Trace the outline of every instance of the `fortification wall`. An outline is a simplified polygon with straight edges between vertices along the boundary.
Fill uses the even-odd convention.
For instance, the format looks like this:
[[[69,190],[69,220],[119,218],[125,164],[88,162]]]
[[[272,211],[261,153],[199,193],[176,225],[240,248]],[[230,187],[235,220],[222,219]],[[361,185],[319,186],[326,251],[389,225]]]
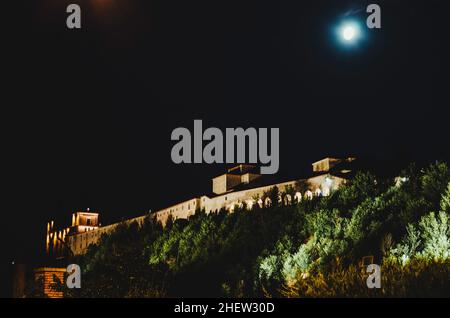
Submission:
[[[247,208],[251,209],[254,204],[258,204],[262,206],[269,204],[268,199],[262,200],[264,193],[270,191],[274,186],[278,187],[280,192],[286,192],[287,188],[291,187],[295,188],[299,180],[285,182],[256,188],[232,192],[213,197],[203,196],[199,198],[194,198],[155,212],[156,219],[165,225],[169,216],[172,215],[173,219],[186,219],[193,215],[197,209],[204,209],[207,214],[224,208],[232,213],[236,205],[246,204]],[[315,195],[328,195],[332,190],[336,190],[346,180],[341,178],[325,174],[305,180],[308,185],[309,189],[303,193],[297,191],[292,199],[289,195],[288,200],[302,200],[306,198],[311,198]],[[67,236],[67,244],[71,249],[74,255],[85,254],[90,244],[97,244],[102,235],[111,233],[120,223],[117,223],[75,235]],[[124,221],[125,225],[134,222],[141,224],[145,219],[146,215]]]

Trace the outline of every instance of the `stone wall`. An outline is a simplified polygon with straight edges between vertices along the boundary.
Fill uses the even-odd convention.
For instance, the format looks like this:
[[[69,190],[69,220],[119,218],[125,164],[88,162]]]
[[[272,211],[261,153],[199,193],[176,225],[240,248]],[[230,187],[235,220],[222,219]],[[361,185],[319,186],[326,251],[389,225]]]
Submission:
[[[209,197],[205,195],[198,198],[194,198],[155,212],[156,219],[165,225],[169,216],[172,215],[173,219],[186,219],[193,215],[197,209],[204,209],[206,213],[217,211],[224,208],[232,213],[236,205],[246,204],[247,208],[251,209],[254,204],[258,204],[261,206],[268,205],[268,201],[263,202],[264,193],[270,191],[274,186],[278,187],[280,192],[285,192],[288,187],[295,188],[300,181],[308,185],[308,189],[302,193],[296,189],[294,197],[288,196],[286,200],[297,200],[310,199],[314,196],[327,196],[332,191],[337,189],[346,180],[326,173],[306,180],[296,180],[255,188],[232,192],[227,193],[213,197]],[[67,244],[74,255],[84,254],[89,246],[97,243],[103,234],[107,234],[114,230],[120,223],[116,223],[111,225],[100,227],[94,230],[74,235],[67,236]],[[126,220],[124,224],[130,224],[135,221],[141,224],[145,219],[146,215]]]
[[[52,298],[63,298],[64,294],[62,291],[57,291],[55,288],[56,281],[55,276],[59,280],[61,284],[65,284],[65,280],[66,268],[55,268],[45,267],[43,268],[39,268],[34,271],[35,275],[35,281],[39,287],[43,290],[43,294],[47,297]]]

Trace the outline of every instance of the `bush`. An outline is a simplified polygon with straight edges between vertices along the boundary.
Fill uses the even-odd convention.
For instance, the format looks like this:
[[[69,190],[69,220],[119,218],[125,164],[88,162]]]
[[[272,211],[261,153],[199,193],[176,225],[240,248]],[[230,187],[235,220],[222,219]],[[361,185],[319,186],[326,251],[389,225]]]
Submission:
[[[423,217],[417,225],[408,225],[408,231],[402,243],[392,250],[392,255],[404,264],[411,258],[423,258],[438,261],[450,258],[450,225],[448,212],[441,211],[437,215],[433,212]]]
[[[352,265],[346,268],[339,266],[335,267],[332,271],[326,273],[320,272],[311,273],[310,275],[299,275],[295,284],[289,285],[285,285],[282,289],[282,295],[286,297],[401,297],[450,297],[450,260],[442,261],[427,261],[422,259],[409,262],[407,265],[403,266],[397,262],[391,262],[387,260],[381,264],[381,288],[368,288],[366,282],[369,275],[364,267]]]

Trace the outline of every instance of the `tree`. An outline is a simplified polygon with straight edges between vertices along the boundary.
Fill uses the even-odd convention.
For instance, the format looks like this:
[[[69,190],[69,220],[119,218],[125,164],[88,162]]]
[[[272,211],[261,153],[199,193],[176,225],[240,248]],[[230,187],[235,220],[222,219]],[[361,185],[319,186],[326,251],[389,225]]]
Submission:
[[[434,203],[434,206],[431,207],[431,210],[437,210],[439,207],[439,200],[442,194],[447,188],[450,181],[450,170],[446,163],[440,162],[435,162],[425,169],[421,179],[422,188],[424,197],[428,199],[428,201]]]
[[[409,224],[407,228],[407,234],[402,241],[392,252],[393,257],[398,258],[404,265],[410,258],[424,258],[430,260],[445,260],[450,258],[450,226],[449,215],[447,211],[448,207],[449,193],[449,185],[447,185],[447,190],[442,194],[441,203],[442,210],[438,213],[431,212],[423,217],[417,224]]]
[[[275,186],[271,188],[268,193],[268,198],[269,198],[271,202],[271,206],[275,207],[280,205],[280,192],[277,186]]]
[[[447,186],[447,190],[446,191],[443,195],[440,202],[441,210],[442,211],[449,213],[450,213],[450,181]]]

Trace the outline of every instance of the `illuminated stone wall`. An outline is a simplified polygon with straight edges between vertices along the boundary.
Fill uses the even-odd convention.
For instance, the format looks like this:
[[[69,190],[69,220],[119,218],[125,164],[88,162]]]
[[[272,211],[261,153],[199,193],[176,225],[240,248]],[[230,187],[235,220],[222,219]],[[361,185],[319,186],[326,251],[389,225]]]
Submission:
[[[279,188],[280,192],[285,192],[288,187],[295,188],[299,180],[295,180],[286,182],[255,188],[232,192],[213,197],[203,196],[199,198],[194,198],[155,212],[156,219],[165,225],[169,216],[172,215],[173,219],[186,219],[193,215],[197,209],[205,209],[206,214],[224,208],[231,213],[235,207],[245,203],[250,210],[255,203],[264,206],[269,202],[263,202],[262,199],[265,193],[275,186]],[[289,197],[288,200],[297,200],[310,199],[314,196],[326,196],[332,191],[337,189],[346,180],[326,173],[306,180],[300,180],[309,185],[309,190],[302,193],[298,191],[294,193],[294,197]],[[114,230],[120,223],[117,223],[103,227],[100,227],[91,231],[67,236],[67,244],[74,255],[85,254],[90,244],[97,244],[103,234],[107,234]],[[142,224],[146,217],[146,215],[124,221],[126,225],[135,222]],[[257,196],[261,200],[254,200]]]
[[[89,211],[83,212],[77,212],[72,215],[72,221],[71,226],[61,229],[55,229],[53,221],[47,223],[46,245],[46,254],[56,259],[66,257],[68,252],[70,253],[67,248],[67,238],[71,236],[75,236],[79,234],[85,234],[99,228],[98,217],[98,213],[94,213]],[[85,236],[82,236],[83,241]]]
[[[34,271],[35,275],[35,281],[39,287],[39,288],[43,290],[43,294],[47,297],[52,298],[64,298],[64,292],[55,290],[55,285],[57,281],[55,277],[61,282],[59,283],[65,284],[65,278],[66,268],[55,268],[46,267],[42,268],[39,268]]]
[[[213,193],[218,194],[222,194],[230,190],[241,183],[241,175],[227,174],[222,175],[214,178],[213,179]]]
[[[266,193],[276,186],[282,194],[289,189],[295,189],[294,193],[284,196],[282,204],[287,204],[294,201],[300,201],[306,199],[311,199],[315,196],[327,196],[345,182],[345,179],[334,175],[327,170],[333,168],[341,162],[352,162],[355,158],[350,157],[344,159],[326,158],[312,164],[312,171],[323,173],[308,179],[295,180],[236,191],[232,188],[244,184],[248,185],[261,176],[251,172],[254,167],[249,165],[240,165],[229,170],[226,174],[213,178],[213,192],[220,195],[210,196],[205,195],[185,201],[152,213],[164,227],[170,215],[174,220],[181,219],[187,219],[194,214],[197,209],[204,209],[207,214],[224,208],[231,213],[236,206],[246,206],[249,210],[256,204],[262,207],[271,203],[269,198],[263,198]],[[49,255],[57,256],[64,254],[80,255],[85,253],[90,245],[97,244],[103,234],[110,234],[120,223],[117,223],[102,227],[98,226],[98,214],[89,212],[76,212],[72,217],[72,227],[58,231],[53,230],[53,222],[48,224],[47,233],[47,251]],[[124,221],[125,225],[135,222],[142,224],[148,215],[144,215]],[[341,173],[347,173],[349,170]]]

